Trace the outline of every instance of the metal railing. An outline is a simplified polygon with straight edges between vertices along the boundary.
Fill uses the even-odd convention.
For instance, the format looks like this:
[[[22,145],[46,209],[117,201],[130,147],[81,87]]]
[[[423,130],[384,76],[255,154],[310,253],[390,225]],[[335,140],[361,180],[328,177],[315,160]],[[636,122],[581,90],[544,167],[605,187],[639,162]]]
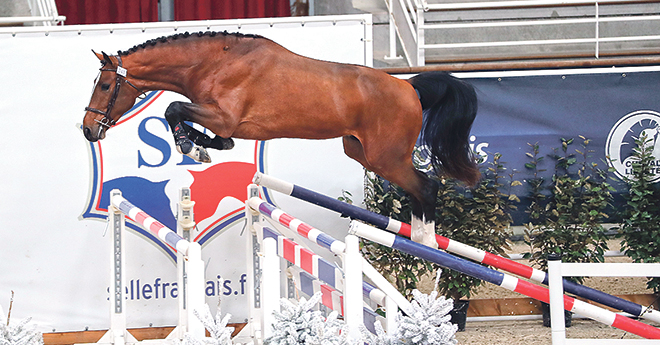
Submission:
[[[42,26],[49,26],[61,24],[66,20],[66,17],[58,14],[57,8],[55,0],[28,0],[28,4],[33,15],[29,16],[4,17],[0,17],[0,26],[12,26],[28,24]]]
[[[589,49],[595,58],[599,58],[602,50],[601,44],[617,44],[637,42],[646,47],[653,46],[660,47],[660,29],[648,29],[642,34],[625,35],[626,28],[635,23],[643,25],[650,22],[660,23],[660,0],[530,0],[445,3],[429,3],[425,0],[387,0],[390,24],[390,58],[396,56],[396,35],[399,39],[409,66],[424,66],[427,51],[442,52],[453,50],[466,50],[478,48],[484,50],[502,47],[530,47],[559,46],[582,45],[581,50]],[[605,36],[601,28],[608,23],[626,23],[621,28]],[[438,37],[438,30],[442,30],[443,43],[426,43],[432,37],[433,29]],[[621,13],[617,5],[630,6],[647,6],[647,8]],[[479,39],[471,40],[465,39],[466,31],[489,30],[477,35]],[[557,36],[526,39],[509,39],[513,36],[553,36]],[[570,15],[559,16],[555,10],[563,7]],[[527,29],[516,34],[510,33],[512,28]],[[548,27],[561,28],[559,33],[548,31]],[[493,33],[495,29],[504,30],[499,33]],[[468,19],[461,19],[461,15],[467,15]],[[649,43],[657,40],[657,45]],[[609,10],[602,11],[607,5]],[[584,28],[588,24],[592,29]]]

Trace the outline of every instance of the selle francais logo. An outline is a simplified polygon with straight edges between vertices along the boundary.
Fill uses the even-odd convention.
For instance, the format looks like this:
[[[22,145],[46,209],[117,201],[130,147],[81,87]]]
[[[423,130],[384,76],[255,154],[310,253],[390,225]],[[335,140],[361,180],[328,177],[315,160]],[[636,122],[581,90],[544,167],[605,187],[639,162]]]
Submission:
[[[195,202],[194,213],[198,234],[193,240],[203,245],[232,225],[243,219],[247,187],[256,171],[263,171],[265,143],[252,140],[237,140],[234,149],[226,151],[208,150],[213,163],[199,163],[176,152],[171,132],[163,114],[172,101],[188,101],[182,96],[171,92],[155,91],[150,93],[123,116],[116,126],[109,130],[105,140],[94,143],[87,143],[90,160],[90,185],[86,204],[80,219],[106,219],[109,202],[109,194],[112,189],[119,189],[126,199],[171,229],[176,231],[176,214],[178,197],[180,188],[186,186],[191,189],[192,198]],[[176,252],[152,234],[135,223],[127,222],[128,227],[161,249],[174,260]]]

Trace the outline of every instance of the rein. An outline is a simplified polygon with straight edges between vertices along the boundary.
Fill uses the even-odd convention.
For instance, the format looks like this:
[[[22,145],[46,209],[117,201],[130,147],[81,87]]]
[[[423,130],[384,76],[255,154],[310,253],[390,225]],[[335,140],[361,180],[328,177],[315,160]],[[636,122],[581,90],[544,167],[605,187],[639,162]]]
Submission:
[[[116,124],[116,120],[113,120],[110,115],[118,96],[122,80],[142,94],[139,96],[142,97],[146,96],[146,94],[132,83],[126,79],[127,73],[127,69],[123,68],[121,57],[117,54],[118,65],[116,69],[100,68],[101,72],[105,71],[116,72],[116,77],[115,88],[107,106],[106,111],[103,111],[99,109],[89,107],[85,107],[85,110],[105,116],[102,120],[95,119],[96,122],[100,124],[99,131],[104,127],[109,128]]]

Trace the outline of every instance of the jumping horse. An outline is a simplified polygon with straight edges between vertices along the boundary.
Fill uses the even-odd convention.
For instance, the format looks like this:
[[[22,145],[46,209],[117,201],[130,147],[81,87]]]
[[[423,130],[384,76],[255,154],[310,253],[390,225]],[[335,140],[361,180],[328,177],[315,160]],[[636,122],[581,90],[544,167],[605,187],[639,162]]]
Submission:
[[[385,179],[402,187],[411,197],[413,209],[413,240],[438,248],[435,239],[435,205],[438,189],[437,182],[415,169],[412,162],[412,153],[418,137],[431,153],[431,160],[437,174],[461,180],[473,186],[480,176],[467,139],[476,113],[476,94],[472,86],[443,72],[422,73],[407,80],[398,79],[378,70],[362,66],[321,61],[298,55],[262,36],[222,32],[199,32],[178,34],[149,41],[113,56],[95,53],[102,65],[83,122],[83,134],[90,143],[102,139],[119,118],[134,105],[137,97],[151,90],[169,90],[186,96],[191,102],[173,102],[166,108],[165,117],[171,128],[178,151],[202,162],[210,162],[206,147],[226,151],[234,146],[233,138],[260,140],[283,138],[323,139],[342,137],[345,154]],[[185,121],[199,124],[215,134],[213,138],[191,127]]]

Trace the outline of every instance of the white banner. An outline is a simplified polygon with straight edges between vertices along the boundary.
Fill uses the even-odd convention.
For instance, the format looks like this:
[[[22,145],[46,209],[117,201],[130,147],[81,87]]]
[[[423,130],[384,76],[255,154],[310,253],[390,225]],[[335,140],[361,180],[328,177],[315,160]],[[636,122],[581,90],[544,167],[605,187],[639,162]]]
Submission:
[[[111,259],[109,237],[106,230],[107,195],[112,188],[120,188],[127,199],[168,226],[173,227],[179,190],[183,185],[191,188],[199,234],[195,240],[201,243],[206,264],[206,295],[213,312],[220,302],[223,312],[233,314],[232,322],[244,322],[247,316],[246,281],[252,278],[246,267],[245,239],[242,201],[246,198],[246,185],[257,170],[335,197],[340,196],[343,189],[352,192],[356,204],[362,201],[362,167],[344,155],[341,140],[316,141],[281,139],[264,142],[237,140],[233,151],[211,151],[213,164],[196,164],[177,153],[162,113],[171,101],[186,99],[171,92],[153,92],[131,110],[102,142],[91,144],[85,140],[79,128],[100,64],[90,49],[114,54],[150,39],[185,31],[228,31],[263,35],[302,55],[331,61],[371,65],[371,16],[350,16],[218,21],[0,29],[0,121],[3,144],[0,148],[3,167],[0,171],[0,230],[0,304],[7,312],[11,290],[15,292],[12,319],[17,320],[31,316],[42,332],[109,328],[108,286]],[[127,241],[127,296],[128,328],[176,325],[178,288],[172,250],[158,242],[146,231],[132,224]],[[273,200],[287,212],[339,238],[346,235],[347,221],[336,214],[275,193]]]

